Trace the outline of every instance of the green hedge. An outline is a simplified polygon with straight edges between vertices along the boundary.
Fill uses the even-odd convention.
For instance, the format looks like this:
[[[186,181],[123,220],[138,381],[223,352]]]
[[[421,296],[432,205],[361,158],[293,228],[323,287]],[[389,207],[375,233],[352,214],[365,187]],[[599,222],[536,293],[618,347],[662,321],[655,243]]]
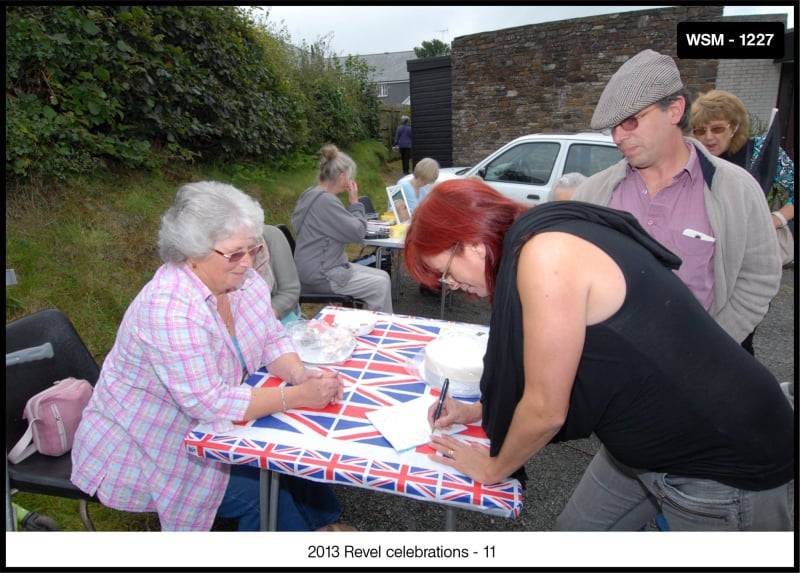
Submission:
[[[154,167],[167,160],[280,162],[299,153],[309,153],[330,141],[343,146],[378,135],[378,103],[362,60],[352,59],[343,67],[329,62],[323,43],[304,50],[293,49],[282,36],[256,24],[249,10],[233,6],[114,6],[6,6],[6,113],[7,119],[6,174],[15,177],[54,177],[62,179],[96,170],[111,161],[129,167]]]

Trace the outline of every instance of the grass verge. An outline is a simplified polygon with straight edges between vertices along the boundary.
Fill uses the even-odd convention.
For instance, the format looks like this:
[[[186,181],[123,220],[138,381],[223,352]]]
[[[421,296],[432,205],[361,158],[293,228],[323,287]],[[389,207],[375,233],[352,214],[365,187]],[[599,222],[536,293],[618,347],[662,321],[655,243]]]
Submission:
[[[180,165],[158,173],[145,173],[133,171],[101,172],[55,187],[29,185],[6,189],[6,266],[15,270],[19,284],[6,288],[6,322],[46,308],[59,308],[70,318],[97,362],[101,364],[113,344],[118,326],[128,305],[161,263],[156,250],[156,238],[161,216],[171,203],[179,186],[189,181],[218,180],[233,184],[258,199],[264,209],[266,223],[289,223],[297,197],[316,181],[317,169],[316,158],[308,157],[295,159],[292,166],[280,168],[241,165],[191,166]],[[370,196],[377,208],[387,208],[385,186],[396,180],[399,169],[388,163],[390,153],[379,141],[359,143],[347,151],[359,166],[356,178],[360,194]],[[63,530],[82,531],[77,501],[20,492],[12,500],[29,511],[35,511],[55,519]],[[159,529],[157,515],[120,512],[90,503],[90,513],[99,531],[151,531]],[[303,312],[312,317],[320,307],[306,304]],[[360,245],[351,245],[351,254],[359,253]]]

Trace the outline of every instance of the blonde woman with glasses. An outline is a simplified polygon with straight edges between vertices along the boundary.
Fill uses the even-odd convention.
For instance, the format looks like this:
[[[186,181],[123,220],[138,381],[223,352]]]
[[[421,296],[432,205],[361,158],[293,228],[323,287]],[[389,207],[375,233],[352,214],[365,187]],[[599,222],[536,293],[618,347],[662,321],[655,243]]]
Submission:
[[[749,117],[743,102],[735,94],[722,90],[712,90],[699,96],[692,104],[690,120],[692,135],[700,141],[712,155],[725,159],[749,170],[764,150],[766,139],[763,135],[750,137]],[[775,166],[770,166],[770,170],[774,168],[774,178],[762,183],[766,186],[764,190],[769,206],[775,209],[772,213],[773,223],[776,229],[789,225],[790,230],[794,233],[794,163],[784,150],[779,147]],[[780,209],[771,199],[770,192],[779,194]]]

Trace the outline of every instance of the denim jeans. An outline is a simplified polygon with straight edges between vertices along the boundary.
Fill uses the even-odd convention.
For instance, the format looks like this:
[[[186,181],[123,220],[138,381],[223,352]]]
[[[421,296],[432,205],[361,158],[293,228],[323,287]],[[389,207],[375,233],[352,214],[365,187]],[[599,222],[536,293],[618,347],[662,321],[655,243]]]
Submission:
[[[633,469],[615,460],[602,446],[591,462],[566,506],[556,521],[556,529],[563,531],[636,531],[662,512],[672,531],[742,531],[749,530],[772,531],[793,530],[794,480],[770,490],[760,491],[741,490],[715,481]]]
[[[342,507],[329,485],[291,476],[281,475],[278,508],[278,519],[277,530],[282,531],[312,531],[336,521],[342,512]],[[260,469],[254,466],[232,465],[229,483],[222,501],[217,511],[217,516],[223,518],[239,518],[238,531],[258,531],[260,526],[259,487]]]

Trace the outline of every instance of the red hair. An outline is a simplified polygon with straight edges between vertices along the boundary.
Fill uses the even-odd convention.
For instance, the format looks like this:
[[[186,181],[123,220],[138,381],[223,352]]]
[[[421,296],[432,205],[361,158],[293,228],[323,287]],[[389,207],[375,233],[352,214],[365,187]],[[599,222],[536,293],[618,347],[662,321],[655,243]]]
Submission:
[[[460,242],[460,249],[469,244],[484,244],[486,249],[485,279],[488,291],[493,299],[496,276],[501,256],[504,236],[515,219],[529,208],[504,196],[483,182],[471,179],[452,179],[436,184],[415,209],[406,235],[404,256],[407,268],[416,281],[433,288],[437,287],[441,272],[426,265],[421,257],[431,257],[448,250]]]

